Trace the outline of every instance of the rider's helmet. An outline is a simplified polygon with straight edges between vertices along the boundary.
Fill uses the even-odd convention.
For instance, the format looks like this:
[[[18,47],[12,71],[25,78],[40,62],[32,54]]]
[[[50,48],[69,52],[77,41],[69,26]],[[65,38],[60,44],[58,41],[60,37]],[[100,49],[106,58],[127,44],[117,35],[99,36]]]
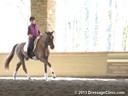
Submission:
[[[29,20],[31,21],[35,20],[35,17],[33,16],[31,16]]]

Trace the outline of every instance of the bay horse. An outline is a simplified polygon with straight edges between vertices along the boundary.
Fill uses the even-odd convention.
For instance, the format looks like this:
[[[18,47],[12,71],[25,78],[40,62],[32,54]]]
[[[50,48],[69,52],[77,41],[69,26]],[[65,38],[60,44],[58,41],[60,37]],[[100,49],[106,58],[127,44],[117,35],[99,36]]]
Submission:
[[[54,45],[53,40],[54,38],[53,33],[54,31],[50,32],[46,32],[42,35],[40,36],[36,45],[36,47],[33,52],[34,52],[35,56],[36,56],[37,60],[39,60],[44,63],[44,72],[45,70],[44,76],[46,80],[48,80],[47,67],[48,65],[50,69],[53,77],[54,78],[56,77],[55,73],[51,65],[48,61],[48,58],[50,53],[48,45],[49,46],[50,46],[51,49],[54,49]],[[31,78],[28,73],[27,70],[25,63],[25,60],[27,60],[30,58],[27,56],[27,52],[24,51],[24,47],[26,43],[24,41],[23,43],[17,44],[14,45],[11,52],[9,54],[5,61],[5,68],[6,70],[9,69],[9,65],[15,53],[16,53],[16,54],[20,61],[17,63],[16,68],[13,75],[13,79],[16,79],[16,77],[18,70],[22,64],[22,66],[24,71],[28,79],[32,79]]]

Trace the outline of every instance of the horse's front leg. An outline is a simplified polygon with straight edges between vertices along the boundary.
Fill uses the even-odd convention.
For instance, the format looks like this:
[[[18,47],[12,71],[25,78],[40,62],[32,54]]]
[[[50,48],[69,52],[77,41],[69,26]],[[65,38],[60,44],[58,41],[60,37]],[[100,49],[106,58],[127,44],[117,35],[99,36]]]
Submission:
[[[53,78],[56,78],[56,75],[51,65],[48,61],[47,59],[43,58],[41,58],[40,61],[44,63],[45,69],[45,76],[46,74],[45,79],[47,75],[47,79],[48,78],[47,69],[47,65],[48,65],[52,74]]]
[[[50,71],[51,71],[53,79],[54,78],[56,78],[56,75],[52,67],[50,67]]]
[[[48,64],[44,63],[44,72],[45,70],[44,74],[44,78],[47,82],[48,81],[48,77],[47,70],[47,65]]]

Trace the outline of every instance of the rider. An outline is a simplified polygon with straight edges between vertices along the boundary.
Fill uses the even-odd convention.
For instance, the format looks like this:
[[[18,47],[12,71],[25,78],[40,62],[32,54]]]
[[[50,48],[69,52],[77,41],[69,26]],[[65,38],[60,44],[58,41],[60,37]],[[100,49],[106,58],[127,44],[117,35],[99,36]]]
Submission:
[[[31,24],[28,26],[28,34],[27,32],[29,39],[29,41],[27,51],[27,55],[32,59],[34,55],[33,50],[34,46],[34,42],[36,38],[40,35],[40,31],[38,25],[36,24],[35,17],[31,16],[30,19],[29,19]]]

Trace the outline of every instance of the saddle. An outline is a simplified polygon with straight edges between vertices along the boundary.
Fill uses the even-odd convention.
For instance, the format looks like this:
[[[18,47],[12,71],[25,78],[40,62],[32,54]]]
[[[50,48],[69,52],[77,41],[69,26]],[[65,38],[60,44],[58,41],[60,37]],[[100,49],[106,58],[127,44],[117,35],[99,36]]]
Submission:
[[[34,55],[35,56],[34,52],[37,46],[38,41],[40,38],[40,36],[36,38],[34,42],[33,50],[31,51],[30,52],[33,58]],[[28,48],[28,41],[27,41],[24,47],[24,51],[26,52],[29,51]]]
[[[39,37],[38,36],[34,42],[34,44],[33,53],[36,48],[38,41],[40,39],[40,35]],[[28,40],[24,46],[24,51],[27,52],[28,44]]]

